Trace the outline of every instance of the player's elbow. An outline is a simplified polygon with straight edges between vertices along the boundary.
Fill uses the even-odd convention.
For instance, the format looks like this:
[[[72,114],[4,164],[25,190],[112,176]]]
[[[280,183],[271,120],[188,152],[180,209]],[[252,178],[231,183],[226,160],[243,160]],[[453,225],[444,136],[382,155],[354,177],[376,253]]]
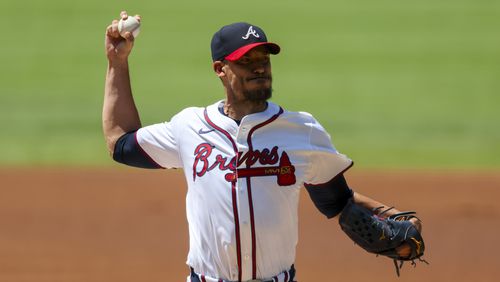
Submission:
[[[113,132],[104,130],[104,133],[105,141],[110,157],[113,157],[113,155],[115,151],[116,143],[117,145],[118,141],[124,134],[123,132]]]
[[[103,132],[105,140],[105,141],[109,154],[112,158],[115,151],[115,148],[118,141],[126,132],[121,129],[122,128],[108,126],[108,123],[104,122],[103,125]]]
[[[105,138],[106,144],[108,151],[109,156],[112,158],[115,150],[115,148],[118,138],[113,137],[109,136],[106,136]]]

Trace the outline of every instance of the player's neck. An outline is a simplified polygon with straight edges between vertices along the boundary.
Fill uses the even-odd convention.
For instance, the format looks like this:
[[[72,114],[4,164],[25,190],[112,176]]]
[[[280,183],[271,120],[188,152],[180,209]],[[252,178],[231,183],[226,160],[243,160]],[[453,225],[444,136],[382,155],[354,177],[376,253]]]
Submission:
[[[223,106],[224,114],[233,119],[239,122],[243,117],[247,115],[264,111],[267,109],[267,101],[260,101],[256,102],[250,101],[246,101],[237,103],[229,101],[226,99]]]

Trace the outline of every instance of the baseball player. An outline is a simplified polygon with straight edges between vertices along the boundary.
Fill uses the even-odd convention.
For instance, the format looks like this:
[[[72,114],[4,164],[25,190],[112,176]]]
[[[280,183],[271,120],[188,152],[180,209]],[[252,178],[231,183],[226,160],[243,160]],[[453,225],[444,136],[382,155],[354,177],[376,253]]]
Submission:
[[[103,129],[108,148],[114,160],[127,165],[144,168],[182,168],[187,182],[186,210],[189,229],[189,251],[187,262],[191,272],[187,281],[294,281],[295,273],[294,263],[298,236],[298,204],[300,190],[305,187],[317,208],[330,219],[341,214],[341,227],[355,242],[370,252],[387,255],[396,261],[413,260],[423,254],[423,241],[419,235],[421,225],[413,213],[400,213],[394,209],[385,209],[383,204],[352,191],[342,174],[353,165],[352,160],[337,151],[333,145],[329,135],[312,115],[304,112],[291,112],[270,101],[272,90],[271,56],[280,53],[280,46],[268,41],[265,32],[256,25],[241,22],[224,26],[212,36],[211,49],[214,74],[220,79],[225,95],[223,99],[205,107],[192,107],[182,110],[168,121],[143,127],[132,97],[127,60],[135,40],[129,32],[120,38],[116,20],[106,29],[105,44],[108,60],[103,111]],[[365,229],[374,228],[373,235],[358,232],[360,222],[371,222]],[[397,233],[406,233],[402,238],[397,238]],[[122,11],[121,17],[125,19],[129,16]],[[399,227],[398,222],[410,223]]]

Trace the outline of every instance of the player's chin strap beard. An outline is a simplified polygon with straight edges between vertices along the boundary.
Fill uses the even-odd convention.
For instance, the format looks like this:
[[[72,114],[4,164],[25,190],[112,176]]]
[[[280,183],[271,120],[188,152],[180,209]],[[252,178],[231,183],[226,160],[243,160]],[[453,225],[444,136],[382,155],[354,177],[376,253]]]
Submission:
[[[268,88],[255,90],[244,90],[243,93],[246,99],[247,99],[252,102],[262,102],[266,101],[272,97],[272,93],[273,91],[272,86]]]

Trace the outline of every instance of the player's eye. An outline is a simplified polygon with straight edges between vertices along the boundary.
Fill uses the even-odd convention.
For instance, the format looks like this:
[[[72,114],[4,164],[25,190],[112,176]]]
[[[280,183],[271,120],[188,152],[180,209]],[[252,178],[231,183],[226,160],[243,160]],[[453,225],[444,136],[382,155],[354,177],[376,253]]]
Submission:
[[[249,57],[245,56],[241,58],[238,61],[239,64],[249,64],[251,61]]]

